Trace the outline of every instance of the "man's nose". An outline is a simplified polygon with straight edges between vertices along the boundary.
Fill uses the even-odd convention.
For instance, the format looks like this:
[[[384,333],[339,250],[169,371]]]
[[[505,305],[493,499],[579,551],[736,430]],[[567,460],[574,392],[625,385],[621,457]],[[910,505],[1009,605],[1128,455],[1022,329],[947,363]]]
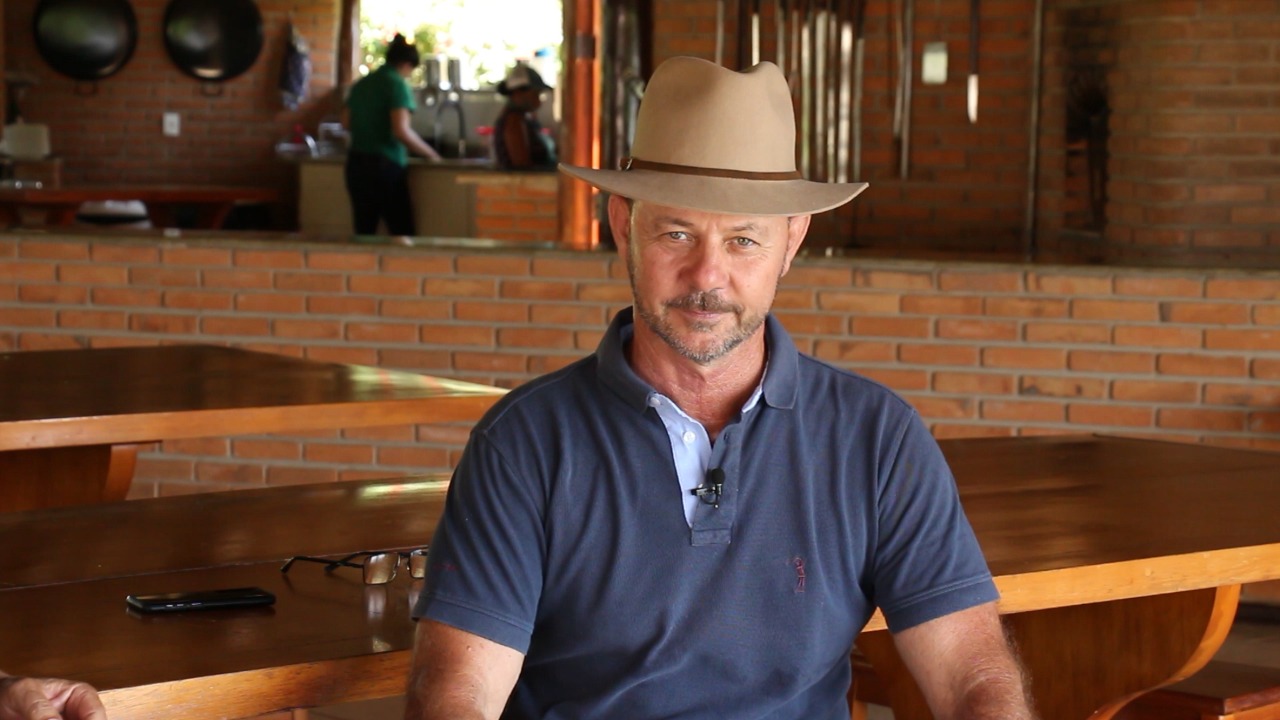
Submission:
[[[729,274],[728,253],[721,242],[700,242],[692,254],[687,272],[696,290],[706,291],[724,287]]]

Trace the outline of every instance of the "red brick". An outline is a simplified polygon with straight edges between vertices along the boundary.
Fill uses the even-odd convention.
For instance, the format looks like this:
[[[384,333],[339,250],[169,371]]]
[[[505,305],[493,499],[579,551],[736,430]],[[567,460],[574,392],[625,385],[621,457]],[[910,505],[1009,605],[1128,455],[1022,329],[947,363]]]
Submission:
[[[603,326],[608,322],[602,307],[583,305],[579,303],[538,303],[524,308],[524,312],[532,322],[540,324]],[[461,314],[461,304],[459,304],[459,318],[464,319]],[[517,318],[517,323],[525,318]]]
[[[855,285],[861,287],[901,290],[931,290],[935,288],[935,278],[932,272],[924,271],[916,272],[880,270],[860,270],[855,273]]]
[[[291,291],[299,291],[317,293],[342,293],[345,288],[345,277],[340,274],[324,274],[312,272],[276,272],[274,278],[273,287],[278,290]]]
[[[232,306],[232,295],[222,292],[208,291],[166,290],[163,294],[162,306],[183,309],[210,310],[230,310]]]
[[[531,261],[528,257],[518,256],[483,255],[472,255],[460,254],[455,261],[458,274],[479,275],[496,275],[500,277],[523,276],[530,274]]]
[[[1197,329],[1165,326],[1117,326],[1114,331],[1114,343],[1118,346],[1180,348],[1200,348],[1203,342],[1202,331]]]
[[[169,495],[175,485],[184,487],[184,493],[209,492],[230,489],[240,489],[240,486],[254,486],[261,485],[265,482],[266,467],[240,463],[228,463],[196,462],[194,476],[198,482],[190,485],[186,484],[164,483],[159,485],[162,494]]]
[[[451,303],[443,300],[416,300],[382,299],[380,303],[380,315],[384,317],[441,320],[451,318]]]
[[[1008,395],[1013,393],[1015,385],[1015,378],[1011,375],[988,373],[939,371],[934,373],[933,380],[933,388],[934,392],[947,393],[985,395]]]
[[[865,317],[855,316],[852,320],[852,334],[862,336],[904,337],[919,338],[928,337],[930,333],[931,321],[925,318],[895,317]]]
[[[229,250],[217,248],[195,248],[165,247],[162,252],[162,264],[168,267],[185,265],[204,266],[230,266],[232,262],[232,254]],[[130,259],[136,263],[138,259]]]
[[[1266,408],[1273,408],[1280,407],[1280,386],[1274,385],[1207,383],[1205,387],[1205,405],[1225,405]]]
[[[424,283],[423,294],[427,296],[433,296],[479,298],[491,298],[496,297],[497,281],[485,279],[455,279],[427,278]]]
[[[376,270],[378,266],[378,257],[375,253],[363,252],[328,252],[311,250],[306,253],[305,262],[306,267],[321,270],[354,271],[369,271]]]
[[[1114,320],[1155,321],[1159,319],[1158,304],[1153,301],[1091,300],[1074,299],[1071,303],[1071,317],[1075,319],[1100,320]]]
[[[939,439],[955,439],[989,437],[1012,437],[1015,433],[1015,429],[1006,426],[969,424],[957,424],[939,423],[931,426],[931,430],[934,436]]]
[[[159,307],[162,299],[162,293],[158,290],[106,287],[96,287],[91,290],[90,296],[94,305],[145,307]]]
[[[90,248],[91,259],[98,263],[137,263],[146,264],[159,262],[160,257],[160,249],[154,246],[142,245],[129,245],[99,242],[93,244]]]
[[[810,288],[848,288],[854,285],[854,274],[851,267],[808,265],[793,264],[790,270],[784,277],[781,283],[787,287]]]
[[[845,316],[833,314],[784,311],[774,311],[775,316],[793,336],[804,335],[836,335],[845,334],[848,330],[848,323]]]
[[[893,343],[879,342],[854,341],[819,340],[814,343],[814,356],[830,362],[837,363],[892,362],[895,356]]]
[[[6,260],[0,263],[0,277],[15,281],[32,282],[52,282],[59,278],[59,266],[53,263],[43,262],[21,262]]]
[[[305,356],[310,359],[325,362],[377,366],[378,358],[378,352],[376,348],[368,347],[343,346],[307,346]]]
[[[240,269],[220,270],[205,269],[201,273],[201,285],[207,288],[246,289],[271,289],[273,282],[273,275],[268,271],[257,271]]]
[[[627,284],[619,283],[602,284],[598,283],[578,285],[576,299],[584,301],[599,302],[607,302],[623,304],[630,304],[633,299],[631,288]]]
[[[1253,323],[1259,325],[1280,325],[1280,305],[1255,305],[1253,309]]]
[[[453,273],[453,255],[406,255],[382,254],[380,258],[382,273],[405,273],[417,276],[428,275],[448,275]]]
[[[522,354],[466,352],[457,352],[452,356],[455,369],[470,372],[513,373],[522,373],[526,366],[526,356]]]
[[[980,319],[966,320],[945,318],[937,320],[936,337],[943,339],[982,340],[1016,340],[1018,335],[1018,326],[1016,322],[1010,321],[978,320]]]
[[[526,368],[526,373],[534,375],[541,375],[559,370],[581,359],[581,356],[573,355],[538,355],[529,358]],[[513,380],[509,386],[521,384],[521,380]],[[578,341],[580,347],[585,343],[581,337]],[[596,343],[592,342],[590,346],[594,349]]]
[[[372,442],[398,442],[402,443],[414,441],[415,437],[413,426],[381,426],[358,428],[350,428],[342,430],[341,437],[350,440],[360,440]]]
[[[57,277],[60,282],[93,285],[125,285],[140,281],[130,279],[130,274],[124,266],[81,266],[64,264],[57,267]]]
[[[1126,402],[1193,403],[1197,401],[1199,393],[1198,383],[1168,381],[1117,379],[1112,383],[1111,394],[1112,399]]]
[[[1225,410],[1172,408],[1165,407],[1157,410],[1157,427],[1186,430],[1221,431],[1243,431],[1246,427],[1246,413],[1241,411]]]
[[[1097,295],[1106,296],[1111,295],[1113,279],[1111,275],[1046,274],[1037,272],[1030,275],[1028,279],[1029,288],[1033,291],[1065,296]]]
[[[484,325],[469,325],[434,323],[423,323],[420,329],[421,342],[452,346],[460,345],[494,346],[494,328]]]
[[[1280,379],[1280,360],[1265,359],[1259,358],[1253,360],[1252,376],[1261,379],[1269,379],[1273,380]]]
[[[814,291],[806,289],[792,289],[780,288],[774,297],[773,308],[777,310],[794,310],[805,311],[814,309],[816,304],[814,300]]]
[[[68,241],[66,242],[25,240],[19,247],[19,257],[55,260],[86,260],[90,258],[89,245],[81,241]]]
[[[1022,376],[1019,381],[1018,394],[1024,396],[1040,396],[1074,398],[1090,398],[1098,399],[1106,397],[1106,381],[1101,379],[1059,376]]]
[[[186,455],[205,455],[228,456],[229,442],[226,438],[189,438],[183,439],[164,440],[160,445],[161,451],[171,454]]]
[[[1027,322],[1023,329],[1025,341],[1036,343],[1102,344],[1111,342],[1111,327],[1105,324],[1076,322]]]
[[[1150,373],[1155,369],[1156,361],[1155,355],[1150,353],[1076,350],[1070,350],[1068,358],[1068,368],[1073,371],[1082,372],[1102,372],[1111,374],[1130,373]]]
[[[17,289],[16,297],[24,303],[45,303],[66,305],[73,304],[84,304],[88,300],[89,290],[82,286],[54,285],[24,285]]]
[[[431,349],[416,349],[412,350],[404,349],[379,348],[377,366],[420,372],[432,372],[446,369],[450,367],[450,355],[447,351]]]
[[[414,324],[381,322],[350,322],[346,324],[345,339],[354,342],[365,342],[385,344],[404,343],[414,343],[418,338],[418,328]]]
[[[980,417],[986,420],[1025,422],[1061,422],[1065,420],[1066,414],[1064,404],[1056,402],[1019,401],[1017,400],[983,400],[980,405],[979,411]]]
[[[498,328],[497,333],[497,343],[499,347],[562,349],[575,347],[573,331],[553,328],[545,328],[527,327],[525,328]]]
[[[1080,403],[1072,403],[1067,406],[1067,421],[1071,424],[1110,427],[1151,427],[1154,422],[1154,410],[1148,407],[1134,406],[1124,406],[1111,403],[1088,404]]]
[[[304,450],[304,460],[315,462],[345,465],[365,465],[372,464],[374,457],[374,452],[372,446],[360,444],[322,443],[311,442],[306,444]]]
[[[307,297],[306,303],[307,311],[312,314],[323,315],[338,315],[373,316],[377,314],[378,302],[376,298],[359,296],[339,295],[315,295]]]
[[[271,335],[271,319],[260,317],[228,316],[204,316],[200,322],[200,331],[205,334],[212,335],[257,336],[262,337]]]
[[[925,395],[914,395],[903,398],[914,407],[921,416],[927,419],[955,419],[976,418],[975,403],[972,399],[964,398],[944,398]]]
[[[535,256],[532,261],[532,275],[547,278],[600,279],[609,277],[609,258],[594,258],[587,259],[560,257],[541,257]]]
[[[901,304],[903,313],[934,315],[983,315],[983,298],[979,296],[904,295]]]
[[[124,312],[93,310],[63,310],[58,313],[58,327],[65,328],[101,330],[121,330],[126,328],[127,316]]]
[[[1280,300],[1280,278],[1257,279],[1221,278],[1211,278],[1206,281],[1206,297],[1222,299],[1265,300]]]
[[[901,298],[899,295],[867,292],[854,292],[824,291],[818,293],[818,307],[823,310],[855,313],[860,314],[894,314],[898,312]]]
[[[282,338],[324,340],[337,340],[343,337],[342,325],[339,321],[285,318],[278,318],[273,320],[273,336]]]
[[[937,366],[970,366],[977,365],[979,360],[979,349],[973,346],[936,343],[938,344],[903,344],[898,349],[898,360],[903,363]]]
[[[1234,356],[1211,356],[1199,354],[1161,354],[1157,361],[1158,373],[1167,375],[1192,376],[1242,377],[1247,375],[1247,362],[1244,357]]]
[[[992,316],[1054,318],[1066,317],[1068,312],[1068,301],[1057,299],[1044,299],[1009,297],[993,297],[986,299],[985,306],[986,314]]]
[[[1245,304],[1236,303],[1162,302],[1160,306],[1161,320],[1165,322],[1199,324],[1242,324],[1248,322],[1248,310]]]
[[[1248,428],[1250,432],[1258,433],[1275,434],[1280,433],[1280,412],[1255,412],[1248,415]],[[1275,450],[1276,446],[1269,446],[1268,449]]]
[[[285,269],[298,269],[304,267],[303,252],[296,250],[236,250],[233,256],[234,263],[237,267],[252,268]]]
[[[383,274],[350,274],[347,279],[347,285],[350,292],[385,296],[389,295],[412,296],[422,295],[421,290],[422,281],[418,277],[406,276],[391,276]]]
[[[301,457],[301,444],[297,442],[265,439],[233,439],[231,454],[238,458],[268,460],[294,460]]]
[[[460,301],[454,304],[454,315],[456,319],[474,322],[511,323],[523,323],[529,321],[530,307],[529,303],[498,301],[491,302],[481,301],[468,302]]]
[[[1205,348],[1213,350],[1280,351],[1280,330],[1236,330],[1210,329],[1205,331]]]
[[[131,315],[129,323],[129,329],[134,331],[165,334],[169,335],[184,334],[195,334],[197,325],[197,317],[192,315],[145,313]]]
[[[239,292],[234,295],[236,309],[249,312],[259,312],[277,314],[299,314],[305,312],[306,297],[300,295],[277,293],[249,293]]]
[[[977,272],[944,270],[939,273],[938,280],[938,288],[945,292],[968,291],[991,292],[1018,292],[1023,290],[1023,277],[1021,273],[1015,272]]]

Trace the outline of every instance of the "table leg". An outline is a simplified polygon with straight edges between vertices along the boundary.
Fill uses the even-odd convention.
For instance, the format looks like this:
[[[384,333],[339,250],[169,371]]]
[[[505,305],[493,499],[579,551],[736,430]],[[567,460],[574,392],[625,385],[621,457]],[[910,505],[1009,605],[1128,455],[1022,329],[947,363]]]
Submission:
[[[1235,615],[1241,587],[1237,585],[1007,615],[1003,617],[1028,673],[1037,710],[1043,720],[1108,720],[1134,696],[1192,675],[1209,661],[1225,639]],[[895,651],[890,635],[884,631],[860,635],[857,645],[872,664],[892,703],[895,720],[923,720],[931,717],[923,699]]]
[[[123,444],[7,451],[0,454],[0,512],[119,501],[125,499],[133,477],[138,445]]]

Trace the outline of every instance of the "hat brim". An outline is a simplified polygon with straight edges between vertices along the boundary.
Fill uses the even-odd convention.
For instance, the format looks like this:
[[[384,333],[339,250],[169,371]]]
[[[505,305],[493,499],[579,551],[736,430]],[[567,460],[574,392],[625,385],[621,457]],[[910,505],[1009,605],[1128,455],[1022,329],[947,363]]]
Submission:
[[[605,191],[625,197],[666,206],[726,214],[764,216],[793,216],[819,213],[847,203],[868,187],[868,183],[827,183],[804,180],[764,180],[717,177],[638,169],[624,171],[583,168],[562,163],[558,166],[562,172],[585,181]]]

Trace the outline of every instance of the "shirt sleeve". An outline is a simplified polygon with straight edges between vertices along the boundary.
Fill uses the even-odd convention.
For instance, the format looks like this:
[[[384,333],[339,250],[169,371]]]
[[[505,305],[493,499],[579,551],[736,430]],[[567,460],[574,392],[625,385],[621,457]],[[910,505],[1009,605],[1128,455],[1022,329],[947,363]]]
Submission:
[[[535,482],[514,472],[501,450],[483,432],[474,433],[456,470],[447,493],[444,511],[431,544],[424,588],[412,616],[435,620],[523,652],[527,652],[541,593],[544,566],[543,497]]]
[[[890,631],[897,632],[948,614],[997,599],[998,595],[980,548],[962,508],[952,474],[939,447],[917,415],[912,412],[895,451],[885,459],[885,469],[879,481],[877,549],[874,574],[875,599],[885,615]]]
[[[397,109],[401,108],[408,109],[411,113],[416,111],[416,104],[411,90],[407,82],[401,76],[397,75],[393,84],[393,95],[391,103],[391,109]]]

